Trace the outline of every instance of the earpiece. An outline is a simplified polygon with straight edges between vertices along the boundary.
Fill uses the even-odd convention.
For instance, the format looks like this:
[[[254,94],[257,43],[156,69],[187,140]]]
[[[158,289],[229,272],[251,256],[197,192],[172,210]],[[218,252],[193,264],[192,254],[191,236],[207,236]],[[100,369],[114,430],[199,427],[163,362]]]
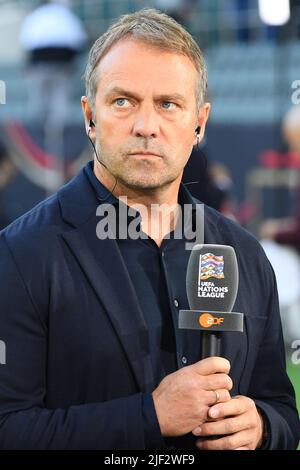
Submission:
[[[195,130],[197,139],[197,146],[201,145],[200,144],[200,131],[201,129],[199,125]]]
[[[90,137],[89,134],[92,128],[96,126],[95,122],[91,119],[89,121],[89,126],[87,134],[87,136],[92,146],[96,156],[97,161],[108,171],[109,171],[106,165],[102,162],[98,156],[98,154],[95,145],[93,141]],[[115,179],[115,183],[113,188],[109,193],[106,198],[100,200],[103,202],[108,199],[115,189],[118,181],[116,177],[113,175]]]
[[[93,120],[91,118],[89,121],[89,129],[90,131],[92,127],[95,127],[95,124]]]

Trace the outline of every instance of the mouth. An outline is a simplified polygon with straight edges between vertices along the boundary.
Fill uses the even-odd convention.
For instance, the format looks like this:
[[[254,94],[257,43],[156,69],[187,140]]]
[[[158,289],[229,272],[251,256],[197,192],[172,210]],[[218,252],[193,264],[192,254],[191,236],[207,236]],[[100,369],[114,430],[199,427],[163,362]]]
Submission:
[[[157,157],[161,158],[161,155],[156,154],[152,152],[142,151],[135,151],[137,152],[133,152],[128,155],[142,157]]]

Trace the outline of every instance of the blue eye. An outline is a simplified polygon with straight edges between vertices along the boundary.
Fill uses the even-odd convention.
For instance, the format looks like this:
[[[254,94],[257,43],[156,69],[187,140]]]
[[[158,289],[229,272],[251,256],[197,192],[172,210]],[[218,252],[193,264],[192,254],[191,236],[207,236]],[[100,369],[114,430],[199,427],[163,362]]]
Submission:
[[[118,98],[120,99],[116,99],[115,102],[116,103],[118,107],[124,107],[124,106],[128,100],[124,98]]]
[[[174,109],[171,107],[175,106],[175,104],[171,102],[167,101],[166,101],[162,103],[163,108],[166,109]]]

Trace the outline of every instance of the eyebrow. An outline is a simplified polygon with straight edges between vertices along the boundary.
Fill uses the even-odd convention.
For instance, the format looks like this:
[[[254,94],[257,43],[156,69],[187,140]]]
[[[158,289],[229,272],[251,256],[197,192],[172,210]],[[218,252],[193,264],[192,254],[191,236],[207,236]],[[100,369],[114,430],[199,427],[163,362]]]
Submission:
[[[113,95],[118,94],[131,98],[139,100],[141,100],[141,96],[137,93],[126,90],[120,87],[117,86],[110,89],[107,94],[106,97],[107,98]],[[171,93],[169,94],[163,94],[156,97],[156,99],[164,101],[170,101],[172,100],[184,102],[186,99],[184,96],[178,93]]]

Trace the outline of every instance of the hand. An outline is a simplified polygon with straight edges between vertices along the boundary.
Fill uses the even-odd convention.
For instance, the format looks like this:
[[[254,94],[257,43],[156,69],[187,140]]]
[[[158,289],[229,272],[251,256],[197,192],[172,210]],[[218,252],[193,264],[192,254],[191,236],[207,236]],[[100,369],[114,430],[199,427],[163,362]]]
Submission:
[[[190,366],[185,367],[165,377],[154,391],[152,395],[154,404],[162,435],[166,437],[169,436],[179,436],[188,433],[207,420],[207,414],[210,406],[216,403],[216,390],[219,395],[218,402],[225,402],[231,399],[229,392],[232,387],[232,381],[228,375],[230,368],[230,364],[228,360],[218,357],[211,357],[202,360]]]
[[[209,409],[208,416],[214,420],[203,424],[193,431],[193,435],[204,437],[217,435],[219,439],[202,439],[196,442],[197,447],[204,450],[253,450],[259,447],[262,443],[263,429],[263,419],[259,413],[253,400],[244,396],[237,396],[225,403],[219,403]],[[223,438],[219,436],[225,435]]]

